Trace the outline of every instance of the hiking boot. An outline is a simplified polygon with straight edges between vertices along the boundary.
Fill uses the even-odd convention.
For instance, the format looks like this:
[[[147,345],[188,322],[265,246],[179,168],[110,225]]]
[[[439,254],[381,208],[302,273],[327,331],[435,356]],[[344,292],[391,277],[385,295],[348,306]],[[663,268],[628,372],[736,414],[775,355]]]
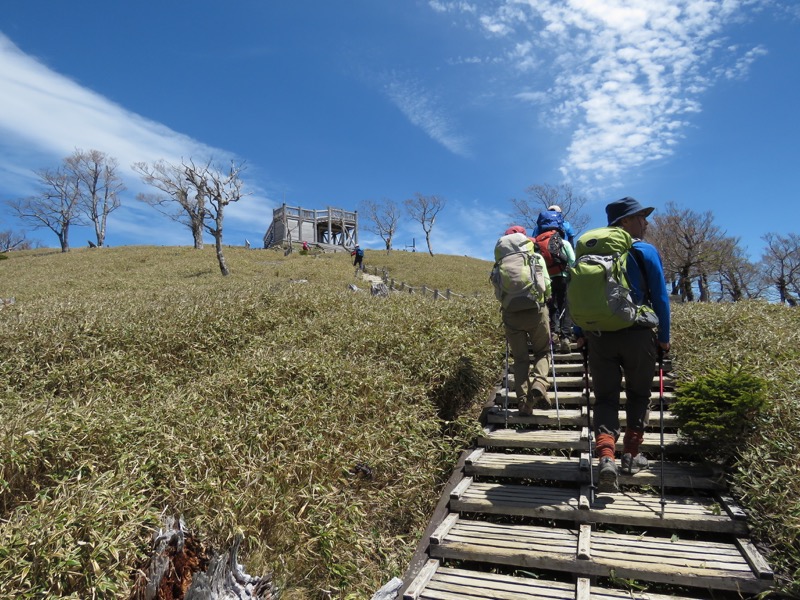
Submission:
[[[599,462],[599,474],[598,491],[601,493],[609,493],[618,492],[619,490],[617,479],[617,467],[613,458],[606,457],[602,457]]]
[[[532,416],[532,405],[526,402],[519,402],[518,407],[518,412],[519,416]]]
[[[571,347],[570,340],[566,337],[562,337],[560,341],[560,346],[559,348],[561,353],[566,354],[571,353]]]
[[[640,470],[648,468],[648,460],[641,454],[637,454],[634,458],[629,452],[622,455],[621,466],[623,473],[631,475],[638,473]]]
[[[531,402],[533,403],[534,407],[540,410],[548,410],[552,408],[545,384],[537,380],[531,387],[529,393]]]

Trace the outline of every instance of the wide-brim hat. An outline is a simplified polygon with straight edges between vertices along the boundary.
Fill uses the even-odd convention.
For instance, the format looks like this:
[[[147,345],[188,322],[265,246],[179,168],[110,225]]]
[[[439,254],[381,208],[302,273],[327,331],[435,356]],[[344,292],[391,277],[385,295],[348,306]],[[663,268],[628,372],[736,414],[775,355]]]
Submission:
[[[617,225],[624,218],[638,214],[641,214],[646,217],[650,215],[655,209],[654,207],[644,207],[635,199],[631,197],[627,197],[610,203],[605,207],[609,226]]]

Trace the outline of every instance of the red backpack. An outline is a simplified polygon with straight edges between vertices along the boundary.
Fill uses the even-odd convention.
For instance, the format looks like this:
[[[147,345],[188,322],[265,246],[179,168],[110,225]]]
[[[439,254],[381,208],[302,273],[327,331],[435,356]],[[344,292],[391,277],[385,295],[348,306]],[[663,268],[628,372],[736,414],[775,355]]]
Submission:
[[[550,276],[556,275],[562,273],[566,268],[568,264],[568,258],[563,247],[563,242],[558,230],[553,229],[539,234],[534,240],[537,250],[544,258],[548,268],[548,272]]]

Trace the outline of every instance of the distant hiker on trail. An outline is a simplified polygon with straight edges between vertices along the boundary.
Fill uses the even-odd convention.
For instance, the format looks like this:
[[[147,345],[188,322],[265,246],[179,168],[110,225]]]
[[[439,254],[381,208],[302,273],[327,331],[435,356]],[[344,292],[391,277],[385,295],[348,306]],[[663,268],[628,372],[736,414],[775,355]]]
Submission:
[[[351,256],[354,256],[354,260],[353,265],[358,269],[363,270],[363,266],[364,250],[357,244],[354,249],[351,253]]]
[[[518,401],[520,416],[531,416],[533,408],[547,409],[551,407],[548,395],[549,352],[550,336],[546,301],[550,294],[550,280],[543,257],[535,251],[535,245],[521,226],[512,226],[498,241],[494,250],[495,262],[490,278],[494,286],[497,299],[501,302],[501,314],[507,340],[514,362],[514,383]],[[529,343],[533,358],[533,370],[530,369]]]
[[[563,219],[549,219],[540,215],[539,222],[541,222],[540,232],[534,239],[537,250],[544,258],[551,279],[552,295],[548,302],[550,331],[552,335],[552,343],[557,346],[560,352],[565,353],[570,352],[570,339],[572,335],[571,324],[568,314],[566,298],[568,267],[574,263],[575,257],[573,247],[565,237],[563,226]],[[560,216],[560,212],[554,213]]]
[[[563,230],[563,236],[574,248],[575,244],[575,232],[573,227],[568,221],[564,220],[561,207],[557,205],[551,205],[544,211],[540,213],[537,219],[537,223],[532,232],[533,237],[537,236],[541,233],[545,231],[548,226],[554,221],[559,222],[559,228]],[[557,215],[549,214],[550,213],[558,213]]]
[[[618,492],[615,446],[620,435],[619,408],[623,372],[625,381],[627,426],[624,434],[621,467],[625,474],[634,474],[648,466],[648,460],[638,452],[643,439],[658,352],[668,352],[670,348],[670,309],[661,259],[655,247],[643,241],[652,207],[644,207],[633,198],[627,197],[606,205],[608,227],[591,230],[580,237],[576,249],[576,263],[571,272],[568,288],[568,300],[579,349],[588,343],[588,362],[596,398],[594,419],[595,449],[599,463],[599,492]],[[628,275],[617,276],[616,265]],[[615,288],[611,298],[610,304],[607,288]]]

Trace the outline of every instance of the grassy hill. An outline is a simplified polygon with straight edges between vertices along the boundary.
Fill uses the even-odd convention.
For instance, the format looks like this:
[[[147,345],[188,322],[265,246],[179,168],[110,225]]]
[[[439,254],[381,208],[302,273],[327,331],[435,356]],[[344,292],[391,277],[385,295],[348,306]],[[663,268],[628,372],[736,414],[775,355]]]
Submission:
[[[371,298],[344,253],[309,256],[232,248],[225,250],[232,276],[221,278],[212,249],[125,247],[62,253],[46,250],[13,253],[0,263],[0,298],[15,297],[16,304],[0,309],[0,460],[0,597],[124,597],[163,512],[182,515],[197,536],[222,549],[240,532],[246,537],[239,557],[251,575],[273,571],[287,598],[319,598],[323,589],[340,598],[364,598],[405,568],[458,454],[477,434],[477,416],[499,373],[505,347],[495,302],[488,281],[489,262],[460,257],[368,251],[365,263],[386,266],[397,281],[453,291],[465,297],[449,302],[407,294]],[[681,375],[692,376],[719,362],[746,365],[766,377],[774,402],[743,458],[746,475],[736,478],[737,490],[756,515],[757,533],[772,545],[774,562],[789,579],[798,580],[800,512],[797,465],[799,334],[797,311],[763,304],[676,306],[675,345]],[[366,465],[373,477],[363,477],[357,466]],[[348,291],[351,282],[366,291]]]

